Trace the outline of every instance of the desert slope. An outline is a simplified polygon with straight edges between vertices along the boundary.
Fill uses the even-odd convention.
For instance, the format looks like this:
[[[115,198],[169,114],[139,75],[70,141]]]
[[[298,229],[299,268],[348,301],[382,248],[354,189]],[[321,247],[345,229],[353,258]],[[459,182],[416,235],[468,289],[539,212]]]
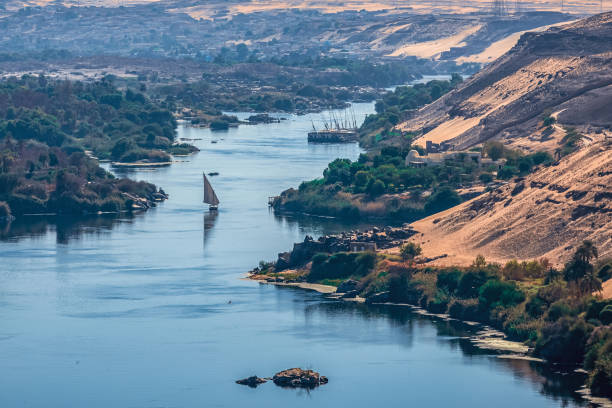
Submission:
[[[612,132],[606,134],[590,135],[581,149],[561,160],[558,164],[543,168],[522,180],[516,181],[443,212],[416,222],[412,225],[420,233],[413,238],[422,245],[425,256],[432,257],[447,254],[446,258],[435,261],[439,264],[469,264],[480,253],[490,260],[502,262],[512,259],[531,259],[545,257],[555,263],[565,262],[584,239],[592,240],[597,246],[602,257],[612,256]]]
[[[492,138],[505,140],[509,144],[519,144],[538,132],[542,116],[557,112],[560,123],[578,127],[582,130],[594,124],[591,120],[594,115],[576,115],[577,111],[601,110],[601,115],[597,115],[597,126],[604,127],[612,125],[612,111],[599,109],[612,101],[612,13],[604,13],[566,26],[554,28],[541,33],[525,33],[514,48],[461,86],[434,103],[408,115],[408,119],[397,126],[400,130],[421,133],[417,143],[424,145],[428,140],[437,143],[447,141],[456,149],[465,149]]]

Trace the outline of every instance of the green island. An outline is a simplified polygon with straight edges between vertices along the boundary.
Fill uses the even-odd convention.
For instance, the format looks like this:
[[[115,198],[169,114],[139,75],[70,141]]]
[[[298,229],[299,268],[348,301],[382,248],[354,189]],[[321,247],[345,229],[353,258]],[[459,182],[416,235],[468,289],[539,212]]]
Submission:
[[[20,78],[12,77],[0,82],[0,204],[3,218],[29,214],[83,214],[126,211],[149,208],[168,196],[152,184],[116,178],[98,165],[96,158],[133,163],[167,163],[171,161],[169,153],[176,154],[194,152],[195,147],[174,143],[176,122],[171,113],[148,100],[142,94],[128,90],[124,92],[118,90],[107,80],[91,83],[47,80],[44,76],[24,76]]]
[[[400,63],[393,61],[376,63],[339,57],[327,57],[299,54],[274,58],[269,61],[260,61],[253,57],[245,44],[238,44],[234,50],[224,47],[211,64],[204,66],[200,79],[189,81],[170,81],[166,83],[152,82],[151,78],[141,76],[142,81],[124,81],[126,85],[145,89],[148,96],[177,113],[179,117],[196,126],[209,127],[215,131],[238,125],[237,117],[223,114],[228,111],[304,113],[321,111],[325,109],[341,109],[349,106],[349,102],[374,100],[384,94],[383,87],[411,81],[432,70],[424,60],[411,63]]]
[[[469,267],[436,267],[424,266],[419,263],[420,245],[410,242],[402,246],[396,254],[368,252],[355,252],[317,253],[301,261],[301,266],[285,270],[277,263],[262,262],[250,274],[251,279],[284,284],[301,282],[334,286],[342,298],[374,304],[388,303],[416,305],[434,314],[446,314],[452,318],[483,323],[503,331],[511,340],[523,342],[529,347],[529,354],[569,370],[581,367],[588,372],[588,384],[593,395],[612,396],[612,299],[603,300],[591,294],[601,289],[602,281],[612,278],[612,259],[598,259],[598,249],[589,241],[585,241],[562,268],[555,268],[547,258],[520,262],[514,259],[503,265],[487,262],[483,256],[478,256]]]

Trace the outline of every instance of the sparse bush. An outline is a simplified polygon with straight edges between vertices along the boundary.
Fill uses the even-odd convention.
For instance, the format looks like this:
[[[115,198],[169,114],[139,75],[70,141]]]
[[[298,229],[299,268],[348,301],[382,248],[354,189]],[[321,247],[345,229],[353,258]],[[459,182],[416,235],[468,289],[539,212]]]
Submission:
[[[411,260],[418,256],[422,253],[422,249],[420,245],[416,243],[412,242],[409,242],[405,244],[400,248],[400,256],[405,260]]]

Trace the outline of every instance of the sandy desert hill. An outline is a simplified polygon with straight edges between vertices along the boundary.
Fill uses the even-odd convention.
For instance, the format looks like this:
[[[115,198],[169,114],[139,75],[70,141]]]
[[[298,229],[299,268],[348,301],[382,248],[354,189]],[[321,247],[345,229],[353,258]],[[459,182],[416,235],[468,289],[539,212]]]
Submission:
[[[512,259],[532,259],[544,257],[557,264],[565,262],[584,239],[593,240],[603,258],[612,256],[612,102],[612,12],[582,20],[565,28],[524,36],[514,49],[470,80],[461,88],[422,110],[417,118],[402,124],[404,128],[430,126],[433,130],[425,133],[424,140],[449,140],[458,148],[467,148],[485,140],[499,139],[507,145],[525,150],[556,150],[567,126],[577,127],[584,136],[577,151],[562,158],[552,166],[543,167],[523,179],[518,179],[453,208],[414,223],[414,227],[419,233],[414,239],[422,245],[426,257],[448,255],[435,263],[442,264],[469,264],[480,253],[490,260],[502,262]],[[543,135],[541,120],[546,111],[559,119],[553,134]]]
[[[602,257],[612,257],[612,158],[612,134],[595,135],[578,151],[564,158],[556,165],[545,167],[524,179],[509,184],[443,212],[416,222],[412,225],[420,233],[414,239],[423,246],[425,256],[432,257],[447,254],[446,258],[436,261],[440,265],[470,264],[478,254],[484,255],[488,260],[502,262],[512,259],[534,259],[545,257],[557,264],[566,261],[583,240],[592,240],[597,246]]]
[[[428,140],[437,143],[445,141],[450,143],[457,149],[464,149],[493,138],[504,140],[507,144],[529,150],[542,147],[540,143],[551,138],[550,148],[562,135],[561,131],[551,136],[538,133],[542,116],[551,114],[558,118],[559,124],[566,124],[590,131],[592,127],[609,127],[612,123],[612,112],[604,107],[612,101],[612,13],[605,13],[566,26],[553,28],[541,33],[525,33],[514,48],[473,77],[462,86],[434,103],[414,113],[413,117],[397,126],[404,131],[420,131],[424,133],[417,143],[424,145]]]

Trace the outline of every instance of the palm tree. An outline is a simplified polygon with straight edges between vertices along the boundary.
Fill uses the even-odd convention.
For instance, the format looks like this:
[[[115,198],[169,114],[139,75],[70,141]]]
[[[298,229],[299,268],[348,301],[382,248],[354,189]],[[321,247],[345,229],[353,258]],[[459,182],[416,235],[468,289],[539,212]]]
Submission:
[[[579,281],[578,285],[579,289],[582,294],[590,294],[594,292],[598,292],[602,290],[602,282],[593,274],[595,273],[589,272]]]
[[[592,241],[585,240],[577,249],[571,261],[566,264],[564,272],[565,280],[574,282],[577,289],[580,294],[586,294],[601,290],[601,281],[594,275],[594,268],[591,262],[594,259],[598,257],[598,252]]]
[[[574,255],[574,258],[586,264],[591,262],[591,260],[598,257],[598,249],[594,246],[593,242],[589,240],[585,240],[581,245],[576,251]]]

